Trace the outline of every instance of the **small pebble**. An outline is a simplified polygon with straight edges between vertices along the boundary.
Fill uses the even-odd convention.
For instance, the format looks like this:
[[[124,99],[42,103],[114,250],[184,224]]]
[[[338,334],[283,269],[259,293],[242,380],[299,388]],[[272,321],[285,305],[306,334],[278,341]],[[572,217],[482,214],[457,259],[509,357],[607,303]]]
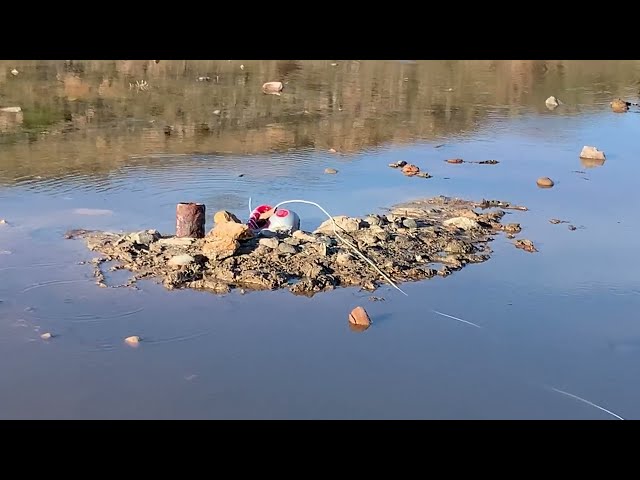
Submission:
[[[578,228],[573,225],[569,225],[568,228],[569,230],[573,231],[577,229]]]
[[[125,343],[126,343],[131,346],[138,346],[138,345],[140,341],[141,340],[139,336],[133,335],[135,336],[130,336],[124,339]]]
[[[337,153],[337,151],[335,149],[331,148],[327,151],[330,153]]]
[[[40,335],[40,336],[43,340],[47,340],[53,337],[53,335],[51,333],[47,332]]]
[[[452,164],[460,164],[464,162],[463,159],[458,158],[455,158],[451,159],[447,159],[446,162]]]
[[[331,66],[335,67],[336,66],[339,64],[335,63],[331,63]]]
[[[416,174],[417,177],[426,178],[432,178],[432,176],[427,172],[420,172]]]
[[[335,169],[331,168],[326,168],[324,172],[326,174],[336,174],[339,172]]]
[[[10,73],[14,76],[16,76],[20,73],[19,72],[16,68],[12,69]]]
[[[217,109],[212,112],[214,115],[218,115],[222,112],[218,109]]]
[[[554,182],[548,177],[539,177],[536,182],[539,187],[544,188],[548,188],[554,186]]]
[[[8,224],[6,223],[8,222],[4,219],[0,219],[0,225]]]

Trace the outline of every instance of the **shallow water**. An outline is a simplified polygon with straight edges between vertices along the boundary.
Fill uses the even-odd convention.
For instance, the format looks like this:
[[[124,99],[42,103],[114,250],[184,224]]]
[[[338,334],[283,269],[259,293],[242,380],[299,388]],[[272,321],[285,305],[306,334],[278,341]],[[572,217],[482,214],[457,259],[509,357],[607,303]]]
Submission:
[[[428,62],[284,61],[0,62],[0,107],[20,105],[21,114],[0,114],[0,216],[10,223],[0,226],[0,418],[492,418],[612,419],[616,417],[559,391],[582,397],[625,418],[640,418],[640,390],[634,382],[640,372],[640,283],[632,247],[637,232],[639,107],[626,114],[612,114],[607,103],[618,96],[637,103],[640,62]],[[384,285],[377,293],[385,302],[370,302],[369,293],[345,288],[307,298],[285,292],[235,293],[223,296],[191,291],[167,291],[152,282],[140,283],[141,291],[97,288],[90,265],[77,265],[93,256],[80,241],[63,240],[62,233],[71,228],[173,231],[176,202],[205,201],[209,219],[217,209],[228,209],[246,219],[250,196],[254,204],[298,198],[317,201],[333,214],[364,215],[402,201],[441,194],[474,199],[491,198],[528,206],[530,210],[508,215],[540,249],[535,255],[518,250],[503,236],[494,240],[492,259],[448,276],[402,286],[409,298]],[[357,304],[367,308],[375,324],[363,334],[350,331],[346,315]],[[431,179],[407,178],[386,165],[396,159],[411,162],[434,175]],[[595,145],[607,153],[603,166],[587,165],[577,157],[583,145]],[[309,230],[324,219],[317,208],[294,206]],[[262,95],[260,85],[275,78],[288,82],[282,96]],[[499,165],[445,164],[443,159],[500,160]],[[557,95],[565,104],[551,112],[543,104],[548,95]],[[553,189],[538,189],[534,180],[543,175],[555,179]],[[129,334],[143,337],[138,349],[122,343]],[[578,230],[548,223],[553,217],[570,221]],[[128,88],[144,78],[150,89]],[[55,334],[48,342],[38,337],[44,331]],[[478,324],[479,329],[437,312]],[[324,175],[327,166],[338,169],[338,175]]]

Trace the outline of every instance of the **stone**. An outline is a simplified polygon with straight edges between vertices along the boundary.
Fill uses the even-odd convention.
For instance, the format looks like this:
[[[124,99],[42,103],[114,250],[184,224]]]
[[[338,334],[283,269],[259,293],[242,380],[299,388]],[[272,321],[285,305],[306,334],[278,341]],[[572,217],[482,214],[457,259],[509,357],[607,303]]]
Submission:
[[[267,94],[279,94],[283,90],[284,86],[282,82],[273,81],[271,82],[267,82],[262,85],[262,91]]]
[[[10,72],[13,76],[17,76],[19,73],[19,71],[15,68],[10,71]]]
[[[271,238],[261,238],[259,241],[259,245],[261,245],[269,248],[274,249],[278,248],[279,242],[278,238],[273,237]]]
[[[373,226],[377,226],[381,225],[381,220],[378,216],[374,215],[371,215],[367,216],[363,219],[365,223],[367,223],[370,227]]]
[[[521,228],[520,224],[516,223],[508,223],[510,224],[506,224],[503,228],[504,231],[510,233],[517,233],[521,232]]]
[[[51,333],[47,332],[39,336],[44,340],[47,340],[52,338],[53,336]]]
[[[402,222],[403,226],[407,228],[413,229],[417,228],[417,224],[415,220],[410,218],[408,219],[404,219]]]
[[[0,108],[0,112],[11,113],[19,113],[23,110],[20,109],[22,108],[18,106],[14,107],[6,107]]]
[[[0,225],[6,225],[7,223],[6,219],[0,219]]]
[[[326,174],[336,174],[339,172],[336,169],[332,168],[326,168],[324,172]]]
[[[545,102],[545,104],[551,111],[560,105],[560,101],[554,96],[550,96]]]
[[[336,260],[337,263],[343,265],[350,263],[352,261],[353,257],[349,252],[342,250],[337,253]]]
[[[149,245],[154,242],[160,240],[160,233],[156,230],[146,230],[144,231],[137,232],[128,236],[128,239],[133,242],[142,245]]]
[[[316,238],[312,235],[308,233],[304,232],[300,230],[297,230],[292,233],[292,237],[300,240],[306,242],[315,242]]]
[[[160,245],[175,247],[187,247],[193,244],[195,240],[194,238],[182,237],[184,238],[174,237],[167,238],[162,238],[157,241]]]
[[[204,244],[202,248],[203,254],[211,259],[223,259],[232,256],[240,246],[239,241],[246,240],[252,238],[253,234],[247,225],[230,221],[232,222],[220,223],[216,224],[212,230],[207,235],[204,240]]]
[[[554,186],[554,182],[548,177],[539,177],[536,182],[539,187],[544,188],[549,188]]]
[[[138,346],[138,345],[140,341],[141,340],[139,336],[133,335],[135,336],[130,336],[124,339],[125,343],[126,343],[131,346]]]
[[[455,158],[451,159],[447,159],[446,162],[452,164],[460,164],[464,162],[463,159],[458,158]]]
[[[584,146],[580,154],[580,158],[598,160],[602,161],[606,160],[604,152],[599,150],[595,147],[591,146]]]
[[[196,260],[190,255],[186,254],[182,254],[172,257],[167,263],[167,265],[174,267],[181,266],[185,266],[190,264],[194,262]]]
[[[418,177],[425,178],[432,178],[432,176],[427,172],[420,172],[416,173],[417,178]]]
[[[618,98],[619,99],[614,99],[610,104],[611,109],[616,113],[623,113],[628,111],[629,107],[629,103]]]
[[[445,220],[443,223],[444,226],[452,226],[456,228],[459,228],[463,230],[469,230],[479,228],[479,223],[471,218],[465,217],[459,216],[461,217],[455,217]]]
[[[297,251],[295,247],[294,246],[283,242],[278,245],[278,248],[279,252],[286,254],[295,254]]]
[[[228,223],[232,222],[233,223],[242,223],[233,213],[226,211],[222,210],[215,213],[214,216],[214,224]]]
[[[407,162],[405,161],[397,161],[392,163],[391,164],[390,162],[389,167],[394,168],[401,168],[407,165]]]
[[[351,311],[349,315],[349,323],[356,325],[369,326],[371,323],[370,317],[364,308],[360,306],[358,306]]]
[[[403,166],[402,169],[402,173],[407,176],[412,176],[416,175],[420,171],[418,166],[411,164]]]
[[[345,216],[335,216],[333,218],[337,226],[336,230],[340,233],[341,229],[347,232],[353,232],[358,231],[361,227],[361,223],[358,219],[352,218]],[[334,225],[332,221],[328,219],[319,226],[313,233],[320,233],[333,234],[334,230]]]
[[[516,248],[532,253],[537,252],[537,250],[534,245],[532,241],[526,239],[522,239],[520,240],[516,240],[515,244]]]

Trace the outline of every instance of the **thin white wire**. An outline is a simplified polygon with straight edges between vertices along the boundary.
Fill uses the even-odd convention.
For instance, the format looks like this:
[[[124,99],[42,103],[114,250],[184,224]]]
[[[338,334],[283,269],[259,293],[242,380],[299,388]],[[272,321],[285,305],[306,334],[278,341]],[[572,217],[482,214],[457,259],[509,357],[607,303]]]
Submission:
[[[596,404],[571,393],[563,391],[553,387],[548,387],[557,392],[578,400],[596,408],[605,412],[615,417],[620,420],[625,420],[622,417]]]

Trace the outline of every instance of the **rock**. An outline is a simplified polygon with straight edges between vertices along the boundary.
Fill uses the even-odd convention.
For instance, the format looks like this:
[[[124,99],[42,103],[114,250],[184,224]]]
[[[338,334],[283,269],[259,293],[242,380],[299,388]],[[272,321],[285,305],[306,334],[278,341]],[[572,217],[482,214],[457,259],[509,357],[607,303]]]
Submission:
[[[263,93],[268,94],[279,94],[283,90],[284,86],[282,82],[267,82],[263,84],[262,89]]]
[[[376,235],[367,232],[367,233],[358,237],[359,243],[366,247],[368,246],[372,246],[378,243],[380,241],[379,240]]]
[[[335,169],[331,168],[326,168],[324,172],[326,174],[336,174],[339,172]]]
[[[212,79],[208,76],[200,76],[199,78],[198,76],[196,80],[199,82],[208,82]]]
[[[555,185],[554,184],[554,183],[550,178],[546,177],[539,177],[536,182],[539,187],[544,188],[549,188]]]
[[[453,158],[451,159],[447,159],[446,162],[452,164],[460,164],[464,162],[463,159],[457,158]]]
[[[374,215],[369,215],[363,219],[365,223],[367,223],[370,227],[373,226],[377,226],[381,225],[381,220],[378,216]]]
[[[358,219],[352,218],[345,216],[335,216],[333,218],[337,226],[336,230],[340,233],[341,229],[347,232],[353,232],[358,231],[361,227],[360,221]],[[333,234],[334,230],[334,226],[332,221],[328,219],[319,226],[314,232],[315,233]]]
[[[217,109],[212,112],[215,115],[220,115],[221,111],[222,110]]]
[[[568,228],[569,230],[574,231],[578,228],[573,225],[569,225]]]
[[[516,223],[508,223],[510,224],[506,224],[503,228],[504,231],[510,233],[517,233],[521,232],[521,228],[520,224]]]
[[[8,222],[4,219],[0,219],[0,225],[6,225],[7,223]]]
[[[623,113],[628,111],[629,107],[629,103],[618,98],[619,99],[614,99],[610,104],[611,109],[616,113]]]
[[[301,242],[300,239],[299,239],[292,236],[290,237],[288,237],[284,238],[283,242],[293,246],[299,246]]]
[[[168,238],[162,238],[158,240],[158,244],[166,246],[181,247],[187,247],[193,244],[195,240],[194,238],[182,237],[184,238],[174,237],[170,237]]]
[[[554,109],[560,105],[560,101],[554,96],[550,96],[545,102],[545,104],[548,108],[552,110]]]
[[[278,238],[273,237],[271,238],[262,238],[259,240],[259,244],[266,247],[273,249],[277,249],[280,242],[279,242]]]
[[[143,245],[149,245],[154,242],[160,240],[160,233],[156,230],[146,230],[131,234],[127,238],[131,241],[138,244]]]
[[[403,160],[399,160],[396,162],[391,163],[388,165],[392,168],[401,168],[403,167],[408,163]]]
[[[422,178],[431,178],[432,176],[427,172],[419,172],[415,175]]]
[[[316,237],[300,230],[297,230],[292,233],[292,237],[300,240],[306,242],[315,242],[316,238]]]
[[[459,228],[463,230],[467,230],[479,228],[480,224],[476,221],[467,217],[463,217],[459,216],[461,217],[456,217],[445,220],[443,223],[444,226],[452,226],[456,228]]]
[[[190,255],[186,254],[183,254],[175,256],[168,260],[167,265],[174,267],[188,265],[194,262],[196,260]]]
[[[295,254],[297,251],[295,247],[287,243],[281,242],[278,246],[279,253],[280,252],[286,254]]]
[[[402,221],[403,226],[407,228],[413,229],[417,228],[417,224],[415,220],[413,219],[406,219]]]
[[[219,211],[214,214],[214,224],[228,223],[232,222],[233,223],[242,223],[233,213],[226,211]]]
[[[19,73],[19,71],[15,68],[10,71],[10,72],[13,76],[17,76]]]
[[[138,346],[138,345],[140,341],[141,340],[139,336],[133,335],[135,336],[130,336],[124,339],[125,343],[126,343],[131,346]]]
[[[398,161],[389,164],[389,167],[394,168],[401,168],[407,165],[407,162],[405,161]]]
[[[337,253],[336,258],[336,263],[341,264],[339,265],[344,265],[352,261],[353,257],[349,252],[342,250]]]
[[[537,251],[532,241],[526,239],[522,239],[520,240],[516,240],[515,244],[516,248],[532,253]]]
[[[330,148],[328,151],[328,152],[333,154],[337,153],[337,150],[333,148]]]
[[[402,169],[402,173],[407,176],[413,176],[415,175],[419,172],[419,168],[415,165],[411,164],[403,166]]]
[[[211,259],[215,259],[220,260],[232,256],[240,246],[239,241],[252,238],[253,234],[247,225],[230,221],[232,222],[220,223],[216,224],[212,230],[207,235],[204,240],[204,244],[202,248],[203,254]]]
[[[366,326],[368,327],[371,323],[370,317],[364,308],[359,306],[354,308],[349,315],[349,323],[355,325]]]
[[[21,108],[22,107],[17,106],[15,107],[6,107],[0,108],[0,112],[11,113],[18,113],[22,111]]]
[[[40,336],[43,340],[47,340],[52,338],[54,336],[51,333],[47,332],[40,335]]]
[[[446,244],[444,250],[445,252],[453,254],[459,254],[468,253],[471,249],[469,245],[457,239],[453,239]]]
[[[604,152],[599,150],[595,147],[589,146],[584,146],[580,154],[580,158],[598,160],[602,161],[606,160]]]
[[[568,222],[558,219],[554,218],[549,220],[550,223],[553,224],[567,223]]]

